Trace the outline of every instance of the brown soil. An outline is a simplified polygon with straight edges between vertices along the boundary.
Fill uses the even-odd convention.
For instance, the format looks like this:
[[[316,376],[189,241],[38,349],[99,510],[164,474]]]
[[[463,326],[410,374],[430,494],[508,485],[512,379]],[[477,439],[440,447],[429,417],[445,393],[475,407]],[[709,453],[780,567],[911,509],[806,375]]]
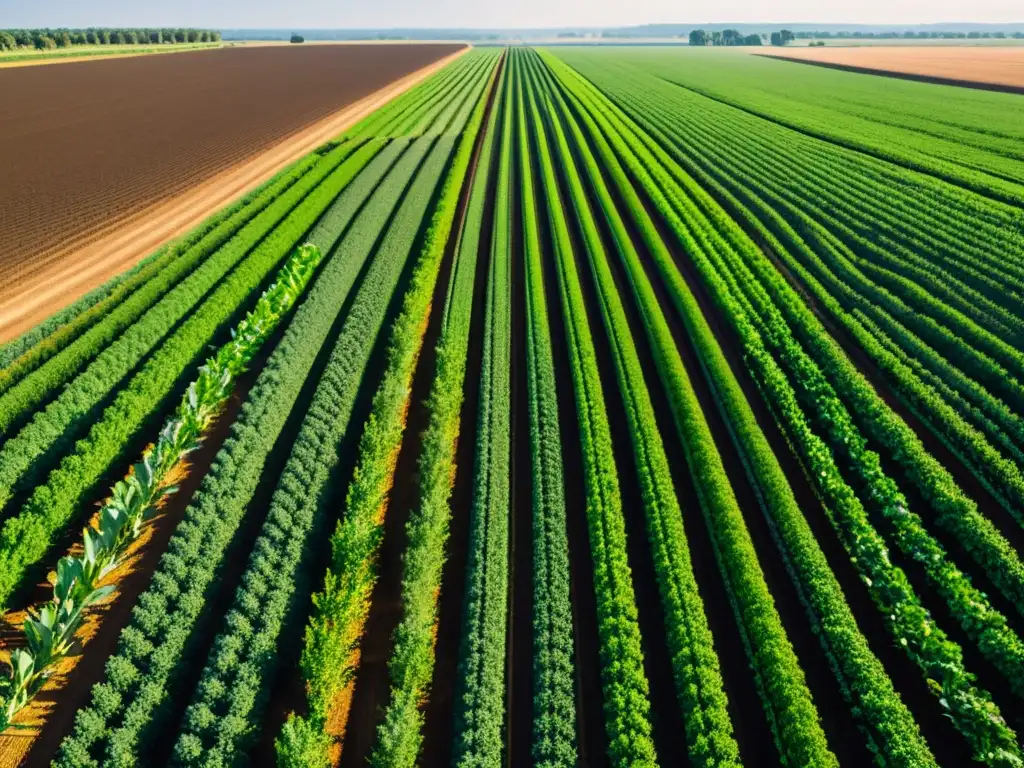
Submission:
[[[456,45],[363,46],[322,46],[300,50],[278,47],[208,51],[85,63],[76,67],[44,67],[0,71],[0,91],[5,93],[11,117],[0,118],[0,230],[8,254],[0,264],[5,289],[0,294],[0,339],[10,338],[132,264],[164,242],[193,228],[208,216],[403,92],[467,49]],[[110,94],[135,94],[130,104]]]
[[[187,465],[180,469],[179,490],[167,499],[158,516],[147,526],[139,540],[133,544],[123,563],[102,582],[118,586],[114,595],[90,611],[76,637],[76,650],[56,666],[55,672],[34,700],[16,716],[13,726],[0,737],[0,768],[48,764],[71,728],[76,712],[88,703],[92,686],[103,678],[106,660],[115,652],[121,631],[128,623],[137,598],[148,585],[153,572],[202,479],[227,436],[244,399],[262,364],[262,355],[256,366],[238,380],[235,391],[199,450],[191,455]],[[10,652],[23,644],[22,625],[27,613],[23,607],[4,616],[0,631],[0,659],[6,661]],[[23,603],[38,606],[52,597],[52,587],[45,580],[32,590]],[[79,554],[82,546],[75,544],[66,554]]]
[[[801,48],[761,54],[805,63],[868,73],[910,78],[943,84],[952,84],[987,89],[1024,92],[1024,48],[1011,47],[901,46],[827,47]]]

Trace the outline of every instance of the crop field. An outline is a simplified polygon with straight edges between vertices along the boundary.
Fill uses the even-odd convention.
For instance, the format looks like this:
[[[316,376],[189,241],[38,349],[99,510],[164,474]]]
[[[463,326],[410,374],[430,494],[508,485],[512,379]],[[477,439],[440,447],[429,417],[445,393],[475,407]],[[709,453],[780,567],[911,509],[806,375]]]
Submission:
[[[476,47],[211,219],[0,349],[0,652],[11,668],[0,680],[0,766],[523,766],[1024,766],[1024,104],[1019,96],[837,72],[776,60],[682,49]]]

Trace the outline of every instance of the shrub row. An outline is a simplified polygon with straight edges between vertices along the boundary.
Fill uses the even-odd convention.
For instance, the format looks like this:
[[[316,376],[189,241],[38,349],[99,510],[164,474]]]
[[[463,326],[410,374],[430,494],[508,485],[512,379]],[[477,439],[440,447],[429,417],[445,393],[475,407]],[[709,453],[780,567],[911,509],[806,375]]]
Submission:
[[[704,414],[655,295],[620,220],[609,218],[620,232],[617,238],[637,303],[641,307],[646,330],[682,441],[702,510],[707,519],[717,557],[757,680],[764,707],[783,760],[794,764],[837,765],[837,761],[828,746],[802,669],[785,631],[759,565],[753,543]],[[588,155],[584,139],[576,127],[577,145],[584,156]],[[605,205],[606,217],[615,209],[609,200]],[[589,174],[597,187],[599,175]]]
[[[613,179],[624,194],[630,213],[654,259],[657,269],[690,333],[717,393],[723,413],[733,426],[735,438],[765,499],[765,510],[812,622],[816,625],[843,694],[881,764],[937,765],[913,718],[859,628],[839,584],[797,502],[783,472],[706,321],[624,171],[623,163],[664,217],[670,229],[699,264],[706,260],[704,254],[709,245],[703,236],[710,226],[688,229],[661,190],[666,181],[630,126],[611,112],[598,110],[599,98],[564,80],[563,85],[578,99],[579,114]],[[717,294],[724,312],[743,318],[741,311],[724,289]],[[785,381],[770,356],[758,355],[772,381]]]
[[[491,250],[485,301],[479,411],[477,415],[476,452],[473,470],[473,499],[469,517],[465,591],[455,699],[456,707],[452,764],[461,768],[476,766],[498,768],[503,762],[503,729],[505,716],[507,621],[508,617],[511,430],[511,333],[512,227],[511,193],[513,181],[512,87],[510,58],[503,76],[501,100],[500,137]]]
[[[231,341],[221,347],[199,370],[199,375],[189,386],[173,416],[168,420],[152,445],[124,479],[115,484],[98,514],[98,525],[85,528],[82,554],[63,557],[58,564],[52,601],[37,612],[31,610],[24,623],[27,647],[14,650],[10,658],[11,678],[0,680],[0,732],[6,729],[13,716],[33,698],[53,673],[53,667],[69,655],[88,608],[116,590],[114,585],[102,584],[106,576],[123,562],[130,546],[138,539],[164,499],[177,489],[171,485],[172,472],[181,468],[184,457],[199,447],[203,436],[231,394],[235,381],[300,297],[321,260],[321,251],[315,246],[305,245],[289,258],[256,306],[235,328]]]
[[[6,521],[0,533],[0,606],[4,605],[15,587],[20,583],[26,568],[42,558],[58,533],[77,516],[86,493],[121,455],[145,422],[156,414],[183,372],[214,338],[223,324],[243,305],[276,265],[290,252],[362,165],[359,158],[336,167],[287,218],[255,248],[147,361],[104,411],[87,434],[63,460],[42,485],[38,486],[18,515]],[[345,145],[334,151],[347,156]],[[4,446],[4,452],[11,448],[13,441]]]
[[[567,512],[554,362],[547,304],[538,209],[533,167],[535,146],[530,144],[531,125],[527,123],[526,113],[536,114],[531,83],[524,81],[525,53],[514,50],[509,56],[516,60],[516,113],[523,254],[525,275],[526,367],[532,490],[533,567],[533,737],[531,754],[533,765],[570,768],[577,765],[575,687]],[[642,726],[636,735],[650,739],[650,726],[638,711],[636,718]],[[578,344],[569,332],[566,344],[577,356],[590,337]],[[622,726],[622,712],[616,712],[613,719],[616,737],[630,728]],[[585,312],[573,319],[586,321]],[[530,99],[524,104],[524,89]]]
[[[270,508],[243,575],[214,644],[180,730],[172,760],[177,765],[225,766],[243,759],[268,696],[270,676],[280,657],[278,642],[286,618],[309,587],[307,571],[312,550],[326,528],[328,508],[336,495],[332,482],[342,442],[349,430],[351,416],[367,365],[435,185],[444,168],[451,147],[415,141],[377,191],[345,240],[345,257],[363,260],[380,242],[356,294],[270,502]]]
[[[672,660],[676,690],[682,712],[690,759],[695,765],[712,766],[739,765],[739,752],[728,710],[718,658],[694,574],[682,521],[683,516],[674,488],[667,457],[622,302],[570,148],[561,122],[567,122],[586,164],[585,168],[603,206],[610,205],[606,189],[594,174],[596,168],[564,112],[560,94],[549,88],[546,94],[560,109],[548,113],[559,154],[554,158],[566,173],[576,219],[580,221],[590,267],[599,293],[601,315],[611,348],[622,400],[628,420],[644,508],[648,538],[653,557],[665,620],[665,632]],[[572,264],[572,246],[560,208],[557,222],[553,223],[562,276],[564,313],[575,324],[580,324],[579,336],[589,337],[580,280]],[[541,161],[550,190],[555,191],[552,161],[538,113],[536,130]],[[591,360],[592,376],[597,377],[596,363]],[[616,242],[628,249],[628,243]]]
[[[326,589],[314,599],[315,609],[307,627],[306,644],[301,663],[308,702],[308,715],[291,714],[277,742],[278,763],[286,767],[328,763],[333,741],[326,737],[328,721],[332,724],[331,733],[344,733],[343,721],[337,715],[339,692],[354,684],[362,636],[378,574],[377,557],[383,538],[383,525],[395,472],[395,464],[404,436],[412,382],[432,310],[431,302],[486,103],[482,100],[460,140],[437,203],[400,312],[391,330],[387,361],[382,380],[374,396],[370,414],[359,443],[359,461],[345,503],[345,515],[332,537],[332,564],[325,579]],[[411,194],[428,195],[427,191],[414,189]],[[413,219],[407,219],[407,227],[415,226]]]
[[[402,615],[394,634],[394,647],[388,663],[390,681],[389,701],[377,733],[377,741],[370,763],[378,768],[414,768],[423,739],[424,714],[421,708],[427,698],[435,664],[434,641],[438,615],[438,603],[451,515],[449,500],[455,475],[456,449],[462,426],[460,422],[467,362],[474,289],[486,198],[496,144],[494,137],[501,101],[495,92],[469,194],[468,206],[456,247],[437,350],[435,374],[426,406],[429,416],[418,462],[420,477],[419,503],[411,512],[407,527],[407,546],[403,556]],[[488,93],[501,85],[495,83],[496,69],[488,83]],[[478,131],[476,114],[466,133]]]
[[[1012,763],[1019,751],[1013,731],[1008,728],[987,693],[973,686],[973,676],[963,668],[961,648],[948,640],[920,604],[901,570],[891,565],[885,545],[869,523],[859,500],[844,480],[826,444],[813,435],[798,404],[794,392],[776,368],[773,376],[769,357],[742,321],[748,314],[756,321],[755,305],[769,312],[770,302],[755,295],[766,285],[783,285],[780,275],[763,268],[756,278],[743,274],[741,261],[726,247],[708,254],[720,261],[717,269],[698,259],[704,280],[715,296],[725,296],[722,275],[730,275],[741,301],[723,314],[734,324],[747,345],[748,357],[761,371],[758,377],[774,398],[774,406],[807,465],[809,473],[846,545],[858,544],[851,552],[857,567],[872,574],[864,579],[895,637],[934,684],[958,728],[970,742],[978,759],[993,765]],[[813,376],[814,366],[809,360],[793,375],[799,386],[805,376]],[[683,194],[673,198],[676,213],[682,215],[686,206]],[[778,340],[783,326],[763,325],[763,330]],[[686,193],[699,194],[692,182]],[[799,354],[798,348],[790,346],[791,354]],[[724,260],[732,257],[732,268]],[[825,396],[815,399],[820,405]]]
[[[73,734],[63,743],[57,765],[61,768],[82,768],[100,763],[127,768],[144,761],[145,746],[150,736],[174,726],[167,722],[167,705],[182,693],[179,675],[195,651],[191,644],[194,631],[208,613],[208,605],[221,588],[223,558],[255,494],[269,455],[279,440],[290,413],[303,406],[298,397],[364,264],[364,258],[329,258],[256,381],[228,437],[171,540],[147,590],[140,595],[129,625],[122,631],[115,655],[108,661],[103,682],[94,687],[90,705],[78,713]],[[345,190],[309,237],[328,255],[360,205],[365,201],[405,147],[400,142],[385,147]],[[379,142],[371,142],[362,159],[369,160]]]
[[[886,449],[935,512],[934,523],[957,539],[1015,605],[1020,605],[1024,591],[1024,568],[1019,555],[988,518],[979,513],[976,503],[964,494],[944,467],[928,453],[912,429],[891,410],[873,388],[865,384],[853,365],[832,341],[822,346],[810,346],[812,353],[834,361],[836,378],[828,373],[868,436]],[[791,255],[778,237],[783,237],[793,249],[806,248],[802,240],[775,211],[764,203],[754,192],[725,180],[721,183],[679,153],[669,154],[655,139],[662,135],[657,127],[650,125],[643,107],[629,106],[630,114],[650,135],[640,134],[650,151],[658,156],[673,179],[684,186],[692,183],[675,161],[680,162],[701,186],[694,188],[694,197],[702,212],[715,222],[715,228],[749,263],[758,264],[763,255],[701,187],[711,190],[756,231],[814,297],[841,322],[846,317],[833,296]],[[810,316],[800,298],[780,284],[789,307],[804,310],[794,317],[806,319],[796,329],[808,339],[828,337]],[[783,278],[770,266],[762,271],[768,280],[784,282]],[[862,343],[871,344],[870,336],[863,334],[858,337]],[[806,329],[819,329],[808,337]]]

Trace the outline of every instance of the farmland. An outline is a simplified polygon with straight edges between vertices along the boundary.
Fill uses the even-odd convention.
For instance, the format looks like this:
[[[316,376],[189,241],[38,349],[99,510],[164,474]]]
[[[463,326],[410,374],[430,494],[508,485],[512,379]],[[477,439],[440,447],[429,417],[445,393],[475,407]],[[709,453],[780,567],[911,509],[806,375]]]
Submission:
[[[464,48],[460,45],[364,46],[322,46],[300,50],[276,48],[227,49],[0,71],[0,86],[6,106],[0,126],[0,229],[8,246],[3,257],[4,289],[0,296],[0,337],[8,337],[28,327],[21,318],[38,299],[40,277],[47,291],[60,284],[65,294],[45,297],[48,302],[78,298],[71,285],[77,272],[102,276],[94,285],[134,264],[147,253],[138,244],[150,242],[149,251],[168,237],[182,234],[214,211],[341,130],[344,125],[310,143],[307,134],[394,83]]]
[[[1019,96],[839,72],[771,59],[695,49],[475,47],[210,219],[0,349],[0,646],[12,669],[0,685],[0,765],[382,766],[1018,766],[1024,761],[1024,104]]]
[[[922,47],[909,46],[905,47],[875,47],[811,48],[786,51],[777,55],[794,60],[829,65],[844,69],[910,76],[924,80],[960,82],[978,87],[1004,88],[1011,91],[1024,92],[1024,48],[1008,46],[1002,47]]]

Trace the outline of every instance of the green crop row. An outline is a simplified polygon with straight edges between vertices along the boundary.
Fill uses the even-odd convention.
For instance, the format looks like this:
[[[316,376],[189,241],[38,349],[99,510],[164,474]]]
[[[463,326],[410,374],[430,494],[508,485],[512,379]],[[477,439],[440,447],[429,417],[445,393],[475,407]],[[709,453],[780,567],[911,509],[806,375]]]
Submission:
[[[533,572],[533,735],[531,755],[534,765],[567,768],[577,765],[575,687],[567,512],[553,350],[544,281],[543,258],[533,166],[533,155],[524,99],[524,53],[516,51],[509,56],[516,60],[516,119],[523,254],[525,277],[526,365],[532,487]],[[649,726],[638,711],[641,730],[629,738],[649,738]],[[629,731],[622,726],[622,712],[613,715],[616,735]],[[532,87],[525,83],[530,113],[535,114]],[[567,340],[575,358],[581,352],[572,337]]]
[[[750,57],[732,57],[726,61],[701,61],[689,54],[682,63],[677,55],[656,51],[645,57],[642,52],[631,57],[635,65],[702,95],[838,145],[863,152],[907,168],[923,171],[1016,206],[1024,202],[1019,144],[1021,111],[1015,96],[900,82],[886,78],[882,89],[878,78],[826,71],[805,66]],[[993,136],[996,123],[1001,136]],[[917,116],[908,120],[908,112]],[[962,128],[952,128],[959,121]]]
[[[37,487],[18,515],[8,520],[0,532],[0,606],[5,602],[24,575],[26,569],[44,555],[58,533],[75,518],[86,493],[121,455],[132,439],[172,391],[179,376],[214,338],[219,329],[248,299],[279,261],[298,243],[310,227],[362,167],[362,159],[357,157],[336,167],[310,195],[221,283],[199,310],[192,313],[124,387],[83,438],[48,477],[46,483]],[[336,151],[349,155],[344,146]]]
[[[944,597],[968,636],[975,640],[988,658],[1004,673],[1015,688],[1024,691],[1020,671],[1024,655],[1024,643],[1008,628],[1005,618],[992,608],[985,596],[971,585],[967,577],[950,562],[943,547],[927,533],[919,517],[907,511],[908,502],[902,497],[894,483],[881,472],[877,455],[866,452],[866,442],[824,378],[812,380],[806,360],[798,356],[789,363],[791,369],[803,373],[796,378],[798,389],[810,409],[817,406],[821,427],[830,438],[836,454],[848,457],[848,465],[862,484],[861,493],[896,526],[897,542],[907,555],[922,564],[929,578]],[[904,381],[901,393],[912,387],[913,381]],[[988,454],[988,461],[998,461],[999,457]],[[956,415],[950,411],[945,417],[951,418]],[[923,396],[918,391],[918,405]]]
[[[252,720],[260,715],[269,695],[268,676],[279,660],[278,640],[289,610],[307,587],[311,543],[325,532],[328,510],[335,495],[331,482],[366,367],[432,195],[447,162],[452,146],[417,140],[394,168],[392,190],[379,189],[375,208],[368,208],[347,239],[346,256],[371,250],[380,242],[350,309],[271,500],[269,512],[189,706],[173,753],[175,765],[229,766],[242,757],[252,740]],[[308,670],[311,656],[307,653],[304,664]],[[318,600],[321,609],[330,610],[324,601]]]
[[[438,613],[438,603],[451,515],[449,500],[456,469],[456,449],[461,430],[461,417],[476,273],[486,198],[496,146],[495,132],[502,102],[495,92],[471,186],[465,218],[454,253],[440,337],[436,353],[436,370],[426,406],[429,416],[418,463],[420,474],[419,504],[412,510],[407,527],[407,547],[403,557],[402,615],[394,634],[394,647],[388,666],[391,683],[389,701],[377,734],[377,742],[370,763],[378,768],[414,768],[423,740],[424,715],[420,707],[427,698],[434,667],[434,642]],[[466,133],[477,133],[483,112],[475,115]],[[495,83],[496,69],[488,84],[487,92],[502,86]],[[487,102],[482,99],[477,109],[483,110]]]
[[[903,321],[893,339],[909,350],[914,345],[926,354],[921,358],[934,372],[950,366],[925,344],[931,344],[1015,407],[1023,401],[1024,389],[1009,371],[1019,371],[1019,353],[924,291],[898,275],[890,275],[885,282],[891,288],[896,283],[903,286],[903,297],[916,300],[912,307],[886,288],[877,286],[853,263],[856,257],[819,222],[831,220],[827,215],[811,218],[805,210],[779,197],[770,169],[756,174],[747,170],[752,160],[721,175],[716,169],[728,164],[727,156],[737,151],[708,146],[700,156],[682,157],[691,145],[699,145],[709,131],[687,130],[684,144],[675,139],[673,157],[689,166],[698,165],[715,175],[744,197],[756,199],[758,213],[804,262],[788,267],[795,272],[807,264],[846,308],[858,307],[882,323],[894,324],[890,313]],[[944,407],[941,394],[908,373],[893,375],[891,359],[880,352],[878,343],[864,345],[894,385],[898,394],[920,413],[926,424],[961,456],[963,461],[1012,513],[1020,516],[1024,507],[1024,478],[1012,462],[1006,461],[981,433],[965,417],[951,409],[957,405],[955,399]],[[677,120],[656,117],[661,107],[637,101],[636,88],[622,98],[633,105],[663,136],[683,130]],[[972,389],[974,401],[991,414],[1005,411],[1003,404],[975,385]],[[833,316],[856,336],[864,336],[864,330],[841,311]],[[988,431],[997,444],[1008,440],[1001,432]],[[707,164],[708,153],[723,155],[718,164]],[[839,268],[853,283],[847,285],[833,273]],[[922,336],[920,342],[903,325]],[[742,142],[739,138],[728,145],[737,148]],[[779,255],[791,261],[785,248]],[[931,311],[934,317],[923,315],[922,311]],[[948,329],[937,320],[950,323]]]
[[[100,764],[126,767],[140,764],[148,737],[169,728],[165,706],[182,693],[178,677],[189,655],[190,642],[211,600],[219,591],[225,554],[254,496],[269,455],[280,437],[290,412],[303,406],[297,399],[364,264],[368,252],[364,249],[362,255],[330,256],[255,383],[228,437],[174,534],[147,590],[140,595],[129,625],[121,632],[117,651],[107,663],[103,682],[94,687],[90,705],[77,713],[75,729],[62,746],[57,766],[68,768]],[[340,196],[309,237],[328,255],[356,214],[403,151],[405,143],[394,142],[373,156],[381,142],[371,142],[364,151],[364,162],[374,158]]]
[[[303,293],[323,258],[318,247],[306,244],[291,255],[249,314],[234,327],[231,339],[208,358],[155,439],[125,477],[114,484],[97,517],[97,524],[85,527],[81,554],[66,556],[58,562],[53,598],[40,609],[30,611],[23,624],[27,647],[14,649],[10,660],[11,676],[0,677],[0,733],[10,724],[12,717],[40,692],[58,664],[72,652],[77,635],[91,607],[117,590],[114,584],[102,584],[107,575],[124,563],[130,549],[140,538],[164,500],[178,489],[171,484],[175,473],[183,470],[183,459],[200,446],[202,439],[232,394],[236,382]]]
[[[511,59],[506,60],[502,81],[500,131],[492,241],[484,313],[483,348],[473,481],[473,500],[470,514],[465,591],[459,659],[453,753],[453,765],[462,768],[473,766],[497,768],[502,765],[506,682],[505,671],[508,617],[511,426],[511,331],[512,229],[511,190],[513,182],[512,101]]]
[[[1012,764],[1018,751],[1014,736],[985,692],[973,687],[973,677],[964,669],[959,647],[949,641],[921,607],[901,570],[892,566],[882,540],[868,522],[860,502],[840,474],[831,454],[822,450],[823,443],[811,434],[792,390],[777,370],[772,377],[764,372],[772,369],[764,367],[759,379],[775,399],[776,412],[780,414],[810,471],[818,490],[828,502],[826,507],[840,532],[844,545],[857,546],[850,551],[855,563],[865,574],[865,582],[897,639],[940,690],[958,728],[969,739],[979,759],[994,765]],[[698,262],[707,285],[719,298],[727,295],[722,275],[731,275],[739,304],[733,303],[725,314],[747,343],[748,358],[764,366],[765,350],[741,319],[747,316],[760,324],[766,340],[785,344],[786,329],[770,300],[763,296],[765,285],[781,291],[789,288],[765,261],[755,277],[744,269],[755,260],[741,262],[730,248],[721,246],[718,252],[707,252],[719,262],[716,270],[705,262]],[[803,387],[815,374],[815,364],[805,357],[802,363],[790,369],[798,387]],[[783,361],[795,362],[803,352],[793,343],[780,347]],[[785,305],[806,315],[805,327],[811,327],[809,312],[794,298]],[[828,406],[828,392],[817,387],[812,405]],[[685,194],[679,189],[673,202],[677,215],[685,211]],[[858,450],[861,461],[877,462],[877,456]],[[772,323],[758,315],[756,308],[777,319]],[[849,429],[843,437],[848,441],[856,436]],[[872,477],[883,478],[876,465]],[[698,194],[699,190],[688,188],[685,193]],[[832,395],[831,400],[837,408],[840,402]],[[902,517],[911,518],[903,509]]]
[[[141,363],[151,367],[148,357],[175,338],[182,338],[180,323],[198,306],[211,307],[210,296],[228,273],[239,265],[259,260],[261,253],[253,248],[350,154],[355,145],[343,145],[329,155],[245,227],[222,248],[147,311],[143,317],[112,343],[102,337],[82,339],[92,348],[85,353],[95,359],[21,430],[6,440],[0,450],[0,511],[6,506],[18,486],[26,487],[53,467],[47,457],[66,446],[70,447],[90,419],[91,412],[115,392],[125,378],[133,373]],[[48,365],[0,397],[0,427],[5,428],[23,416],[24,409],[36,404],[66,377],[61,365],[51,369]]]
[[[947,470],[929,454],[911,428],[895,415],[873,388],[855,384],[859,377],[851,362],[833,349],[834,343],[810,348],[814,354],[838,361],[835,374],[830,376],[868,436],[891,450],[891,455],[935,512],[934,523],[956,537],[1006,595],[1018,606],[1024,593],[1024,567],[1018,554],[987,518],[980,514],[975,503],[960,490]],[[873,357],[883,360],[878,344],[842,311],[833,295],[799,262],[791,256],[787,248],[809,250],[804,242],[780,216],[753,191],[725,180],[721,183],[679,153],[669,154],[661,145],[654,143],[661,131],[646,120],[647,111],[641,107],[629,107],[630,113],[651,135],[643,137],[653,152],[663,155],[666,169],[677,176],[683,171],[674,161],[682,162],[695,180],[724,200],[741,220],[746,221],[832,315],[849,326],[858,340]],[[703,209],[717,211],[712,214],[725,237],[749,261],[756,263],[761,254],[705,193],[700,193]],[[802,306],[799,297],[787,293],[789,305]],[[773,269],[767,272],[781,282]]]
[[[603,208],[612,229],[638,305],[640,306],[658,370],[665,385],[703,511],[707,519],[719,563],[754,669],[767,716],[784,760],[797,764],[834,765],[837,760],[829,749],[803,673],[774,604],[758,562],[754,546],[709,427],[651,285],[605,187]],[[589,177],[599,194],[604,186],[580,131],[575,125],[576,145],[592,166]]]
[[[329,763],[329,753],[338,739],[327,732],[327,722],[336,723],[337,695],[354,682],[358,661],[358,652],[370,606],[370,599],[378,577],[377,558],[383,539],[384,521],[410,402],[412,382],[432,310],[431,302],[486,103],[480,99],[472,120],[462,136],[436,205],[401,310],[391,330],[386,367],[359,444],[359,461],[345,501],[345,514],[331,539],[332,558],[323,589],[314,599],[315,610],[307,625],[306,642],[301,662],[309,711],[305,716],[290,715],[277,742],[278,765],[299,767]],[[412,230],[415,219],[401,220],[401,212],[394,225]],[[429,198],[427,187],[409,192],[417,198]],[[435,151],[441,157],[451,146],[443,142]],[[340,725],[331,734],[344,730]],[[475,87],[470,93],[479,98]]]
[[[558,166],[565,169],[576,219],[580,222],[591,272],[599,292],[601,315],[611,346],[620,391],[629,424],[650,543],[665,617],[665,630],[673,665],[677,695],[683,715],[690,758],[695,765],[720,766],[739,765],[738,745],[734,739],[717,654],[695,578],[667,458],[624,309],[584,189],[562,125],[565,118],[557,91],[538,89],[548,107],[547,113],[556,141]],[[557,235],[555,245],[561,263],[564,314],[578,324],[586,318],[581,285],[572,263],[571,243],[560,207],[548,206],[559,218],[551,223]],[[541,161],[550,189],[554,190],[552,159],[537,113],[536,126]],[[584,321],[577,332],[581,338],[590,338]],[[598,376],[593,360],[590,376]]]
[[[776,539],[787,556],[803,603],[817,627],[844,697],[850,704],[881,765],[900,764],[924,766],[936,764],[913,719],[860,630],[839,585],[796,500],[789,485],[693,295],[689,291],[625,173],[626,169],[661,214],[684,248],[699,263],[706,259],[708,225],[691,230],[683,223],[661,190],[666,181],[656,162],[636,136],[637,128],[607,109],[600,109],[600,97],[565,77],[564,70],[556,69],[569,93],[575,98],[580,116],[613,179],[624,194],[630,213],[655,261],[659,273],[697,346],[712,385],[716,388],[724,415],[732,422],[736,439],[762,492]],[[778,381],[781,373],[769,356],[759,355],[772,381]],[[738,307],[724,302],[722,309],[744,321]]]

